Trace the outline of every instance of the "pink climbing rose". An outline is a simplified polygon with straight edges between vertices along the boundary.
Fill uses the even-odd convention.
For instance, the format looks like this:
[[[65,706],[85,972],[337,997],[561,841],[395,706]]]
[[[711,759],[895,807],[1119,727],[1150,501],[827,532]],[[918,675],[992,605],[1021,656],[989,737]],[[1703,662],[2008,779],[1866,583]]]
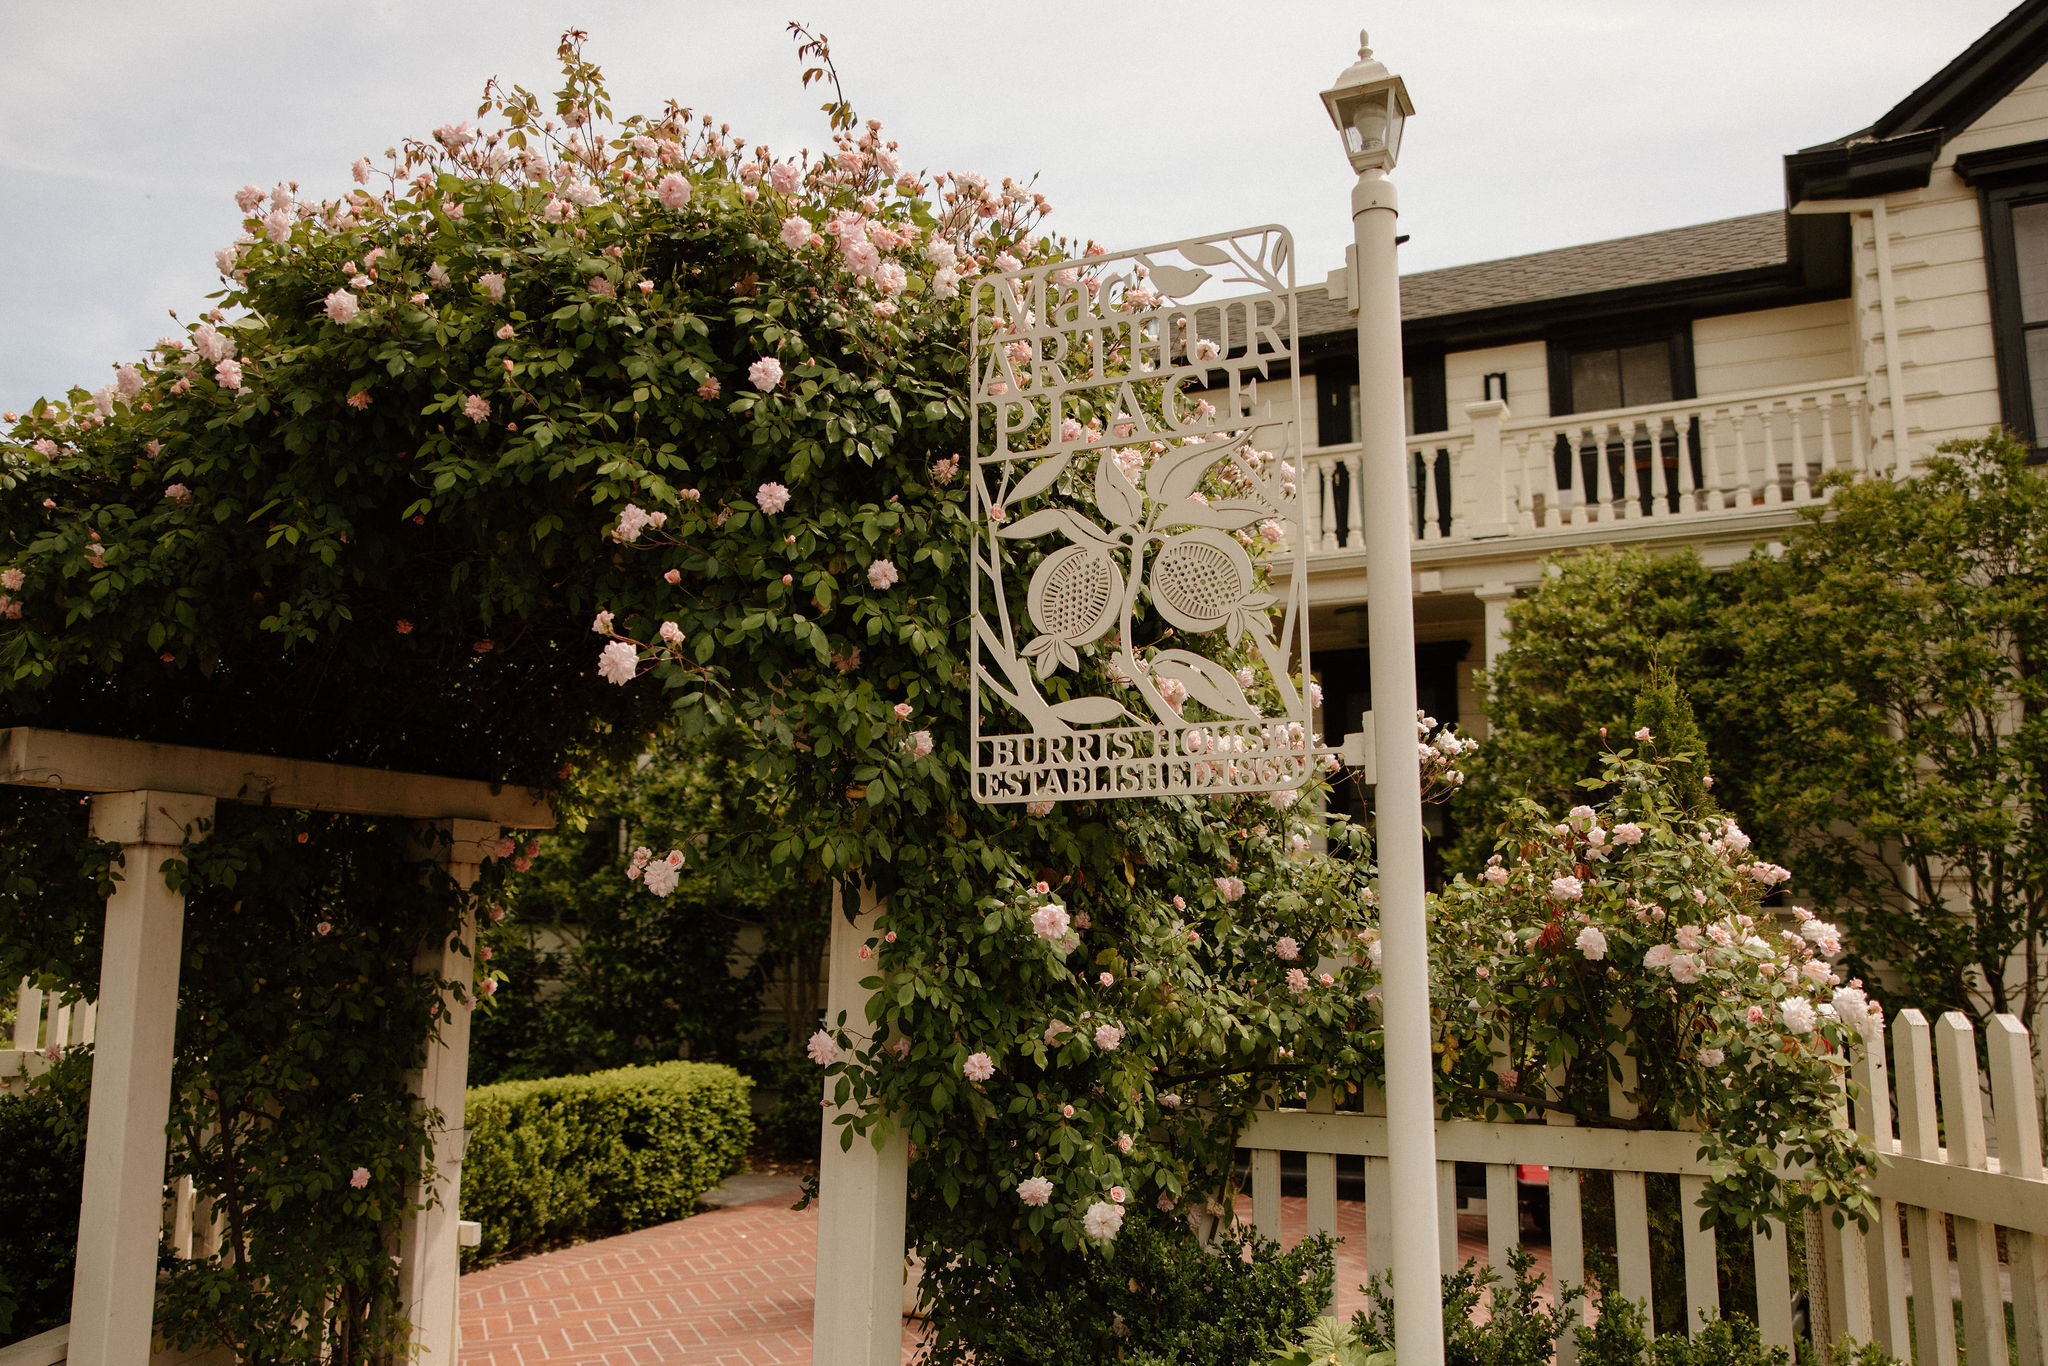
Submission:
[[[354,1189],[363,1189],[368,1185],[370,1178],[370,1171],[365,1167],[360,1166],[353,1169],[350,1178],[350,1186]]]
[[[993,1076],[995,1069],[992,1059],[984,1052],[977,1051],[969,1056],[962,1065],[963,1076],[969,1081],[978,1083],[985,1082]]]
[[[1120,1046],[1124,1033],[1121,1028],[1108,1024],[1098,1025],[1094,1032],[1094,1040],[1098,1048],[1107,1051],[1116,1051]]]
[[[837,1060],[838,1051],[837,1046],[830,1033],[821,1028],[810,1037],[806,1046],[806,1051],[811,1060],[819,1066],[826,1066]]]
[[[679,173],[668,173],[657,183],[656,192],[662,205],[671,210],[680,210],[689,203],[692,193],[691,183]]]
[[[1018,1184],[1015,1191],[1022,1203],[1031,1207],[1042,1207],[1049,1202],[1054,1188],[1050,1180],[1042,1176],[1035,1176],[1026,1179]]]
[[[749,381],[759,390],[768,391],[778,387],[784,376],[783,367],[777,358],[764,356],[751,364],[747,372]]]
[[[768,482],[760,485],[756,492],[756,501],[762,512],[772,515],[780,513],[787,506],[790,495],[789,490],[780,482]]]
[[[324,305],[326,313],[330,320],[339,324],[347,324],[357,316],[360,310],[359,300],[346,289],[337,289],[325,297]]]
[[[606,680],[622,686],[634,677],[638,662],[638,647],[629,641],[614,641],[603,648],[597,670]]]
[[[870,564],[867,571],[868,582],[875,590],[887,590],[899,581],[900,575],[893,562],[887,559],[877,559]]]
[[[479,425],[488,418],[490,411],[490,403],[479,395],[472,394],[467,396],[462,406],[463,414]]]

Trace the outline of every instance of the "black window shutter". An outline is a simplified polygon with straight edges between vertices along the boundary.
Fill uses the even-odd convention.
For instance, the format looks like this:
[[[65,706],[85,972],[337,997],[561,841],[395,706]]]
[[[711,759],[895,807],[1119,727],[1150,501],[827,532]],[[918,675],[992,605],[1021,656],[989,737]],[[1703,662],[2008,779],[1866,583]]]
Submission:
[[[1344,367],[1339,365],[1318,372],[1315,377],[1316,386],[1317,445],[1326,447],[1348,444],[1354,439],[1351,429],[1350,391],[1355,380],[1347,379]]]
[[[1419,434],[1443,431],[1449,427],[1444,353],[1440,351],[1410,353],[1407,359],[1407,368],[1412,387],[1415,430]]]

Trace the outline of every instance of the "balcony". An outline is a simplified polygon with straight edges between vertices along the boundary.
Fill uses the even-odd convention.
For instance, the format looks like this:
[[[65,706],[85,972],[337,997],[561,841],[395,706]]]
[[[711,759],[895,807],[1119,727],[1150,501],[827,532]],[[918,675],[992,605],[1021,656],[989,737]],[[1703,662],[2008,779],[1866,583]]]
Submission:
[[[1739,522],[1824,501],[1816,489],[1823,475],[1837,471],[1871,472],[1867,382],[1859,377],[1608,411],[1516,420],[1499,400],[1467,405],[1464,426],[1408,438],[1414,543],[1418,549],[1454,542],[1628,540],[1690,525],[1709,535],[1715,523]],[[1312,556],[1363,550],[1358,445],[1317,448],[1308,454],[1303,488],[1305,532]]]

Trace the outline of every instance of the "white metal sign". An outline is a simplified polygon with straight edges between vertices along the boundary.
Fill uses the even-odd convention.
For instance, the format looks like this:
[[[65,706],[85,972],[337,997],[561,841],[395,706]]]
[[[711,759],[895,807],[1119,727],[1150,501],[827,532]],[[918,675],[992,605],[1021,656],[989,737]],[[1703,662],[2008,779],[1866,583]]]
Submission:
[[[991,803],[1275,791],[1301,786],[1317,757],[1310,737],[1305,538],[1301,532],[1302,415],[1291,233],[1271,225],[1132,251],[1085,257],[982,278],[972,293],[972,509],[981,526],[973,562],[972,764],[975,799]]]

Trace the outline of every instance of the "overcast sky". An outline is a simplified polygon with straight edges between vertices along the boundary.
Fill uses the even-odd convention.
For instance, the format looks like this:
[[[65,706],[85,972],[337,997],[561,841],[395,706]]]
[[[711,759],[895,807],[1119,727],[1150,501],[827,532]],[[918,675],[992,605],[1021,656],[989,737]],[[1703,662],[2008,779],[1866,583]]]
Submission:
[[[2009,10],[2006,0],[1430,0],[1368,6],[1300,0],[983,4],[864,0],[324,0],[203,0],[199,3],[0,0],[0,408],[98,382],[170,328],[167,308],[192,316],[215,283],[211,254],[240,230],[232,191],[292,178],[318,197],[342,191],[349,161],[473,112],[490,75],[552,91],[554,41],[563,27],[584,27],[622,115],[676,99],[779,151],[827,142],[816,94],[802,92],[785,22],[799,18],[825,30],[858,113],[883,120],[911,166],[1039,177],[1058,230],[1122,247],[1275,220],[1296,231],[1304,281],[1342,263],[1351,177],[1316,95],[1352,58],[1359,23],[1371,24],[1377,55],[1406,77],[1417,107],[1399,166],[1407,272],[1693,223],[1782,206],[1782,154],[1867,126]]]

